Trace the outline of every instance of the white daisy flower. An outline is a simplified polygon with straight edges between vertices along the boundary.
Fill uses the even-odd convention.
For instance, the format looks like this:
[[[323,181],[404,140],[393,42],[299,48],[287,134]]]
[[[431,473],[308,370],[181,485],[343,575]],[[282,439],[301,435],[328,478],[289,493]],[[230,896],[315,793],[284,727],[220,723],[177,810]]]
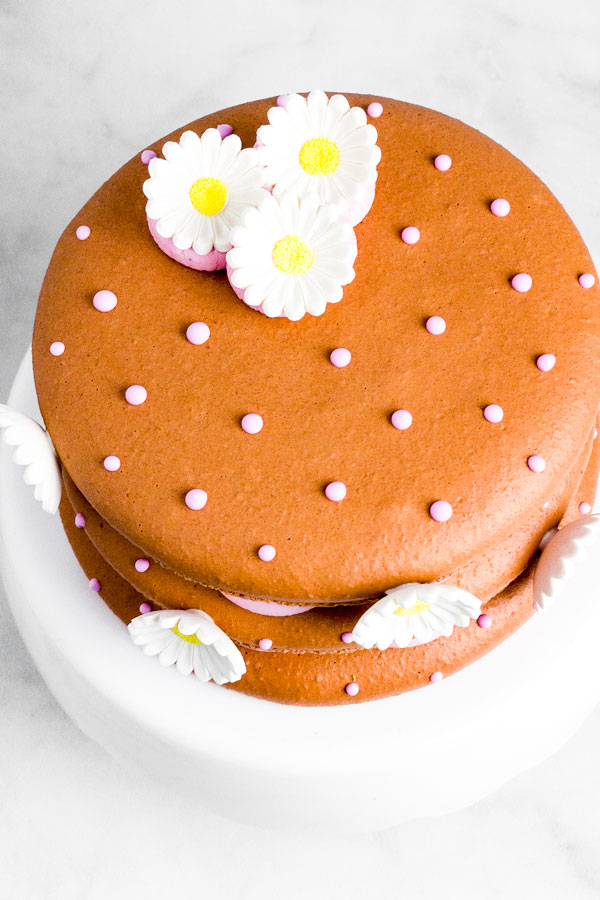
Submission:
[[[272,107],[268,113],[269,125],[262,126],[257,130],[258,162],[265,166],[265,182],[273,186],[276,197],[289,190],[301,195],[314,191],[323,203],[334,203],[350,224],[355,225],[365,216],[373,200],[377,169],[381,156],[380,148],[376,145],[377,132],[374,126],[367,123],[366,112],[360,107],[350,107],[348,100],[342,95],[335,95],[330,98],[323,91],[313,91],[306,98],[298,94],[290,94],[285,105]]]
[[[13,461],[19,465],[26,466],[24,473],[24,482],[35,487],[34,495],[36,500],[40,501],[44,510],[54,514],[58,509],[61,497],[62,483],[60,466],[48,433],[42,426],[27,416],[7,406],[0,404],[0,436],[7,445],[14,446]]]
[[[266,191],[259,208],[249,208],[242,216],[240,223],[231,233],[232,248],[227,255],[227,269],[230,282],[236,293],[246,304],[270,317],[284,316],[293,321],[301,319],[306,312],[317,317],[324,313],[327,303],[336,303],[342,298],[344,286],[354,279],[353,264],[357,254],[356,236],[348,223],[339,221],[338,212],[333,205],[321,205],[317,194],[304,195],[284,194],[278,199]]]
[[[370,649],[374,646],[383,651],[393,645],[403,648],[408,647],[415,638],[418,643],[426,643],[439,636],[451,636],[454,626],[466,627],[472,619],[477,619],[481,610],[481,601],[472,594],[453,585],[409,583],[392,589],[380,600],[375,603],[361,616],[353,630],[353,640],[363,648]]]
[[[225,268],[224,254],[231,247],[230,231],[237,223],[242,210],[259,202],[263,193],[264,170],[257,166],[257,151],[252,148],[242,149],[240,138],[233,133],[223,139],[217,129],[209,128],[199,137],[195,132],[186,131],[178,142],[170,141],[163,146],[164,159],[158,157],[151,160],[148,169],[150,177],[143,185],[143,190],[148,199],[146,210],[151,232],[163,250],[184,264],[197,268]],[[204,265],[202,259],[215,251],[219,255],[220,266]]]
[[[198,609],[183,610],[164,610],[142,614],[131,621],[128,629],[134,643],[142,648],[147,656],[158,656],[159,663],[166,667],[174,664],[181,675],[187,676],[193,672],[202,683],[211,680],[220,685],[237,681],[246,673],[245,662],[239,650],[233,642],[215,623],[209,615]]]
[[[600,541],[600,515],[588,515],[577,519],[556,532],[544,546],[534,573],[533,591],[536,610],[540,613],[549,607],[563,592],[567,584],[582,563],[587,559],[598,553],[598,545]]]

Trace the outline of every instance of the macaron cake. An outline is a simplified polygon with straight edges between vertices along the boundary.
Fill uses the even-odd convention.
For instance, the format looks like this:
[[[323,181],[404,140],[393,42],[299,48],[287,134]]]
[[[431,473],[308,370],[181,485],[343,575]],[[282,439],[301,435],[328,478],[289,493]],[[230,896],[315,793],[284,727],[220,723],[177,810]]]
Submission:
[[[94,590],[129,629],[134,647],[181,672],[268,700],[309,705],[356,703],[434,684],[492,649],[560,593],[573,560],[599,535],[593,510],[600,461],[597,422],[600,393],[600,293],[592,260],[574,224],[544,184],[505,149],[472,128],[437,112],[388,98],[315,92],[250,102],[196,120],[138,153],[98,190],[63,233],[51,260],[39,300],[32,347],[36,388],[47,433],[43,453],[55,452],[62,485],[60,512],[70,543]],[[26,442],[0,415],[11,443]]]

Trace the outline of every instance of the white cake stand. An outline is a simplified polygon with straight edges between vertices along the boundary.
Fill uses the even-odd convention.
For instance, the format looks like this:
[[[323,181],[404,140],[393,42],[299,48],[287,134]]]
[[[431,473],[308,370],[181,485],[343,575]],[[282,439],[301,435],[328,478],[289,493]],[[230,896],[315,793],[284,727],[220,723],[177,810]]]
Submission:
[[[402,696],[354,706],[327,708],[299,708],[273,704],[179,676],[174,669],[165,670],[131,643],[128,632],[89,587],[63,532],[59,518],[45,514],[22,479],[22,471],[10,461],[10,451],[4,446],[0,463],[0,536],[3,542],[3,570],[8,596],[20,633],[49,688],[81,729],[124,765],[148,772],[227,817],[276,828],[319,830],[337,834],[381,829],[418,817],[441,814],[467,806],[499,788],[503,783],[557,751],[582,723],[600,699],[600,612],[599,591],[600,559],[582,565],[564,597],[549,612],[535,618],[492,653],[446,681]],[[8,403],[38,418],[29,353],[21,365]]]

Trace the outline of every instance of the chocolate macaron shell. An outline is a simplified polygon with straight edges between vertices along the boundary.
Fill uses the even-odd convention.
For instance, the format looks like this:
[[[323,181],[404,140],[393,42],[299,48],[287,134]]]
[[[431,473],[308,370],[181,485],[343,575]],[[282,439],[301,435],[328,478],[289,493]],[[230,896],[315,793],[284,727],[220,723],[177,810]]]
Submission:
[[[408,581],[435,581],[491,552],[517,530],[537,540],[538,511],[572,474],[594,422],[600,387],[600,289],[581,287],[578,275],[595,271],[585,245],[565,211],[539,179],[503,148],[470,127],[433,111],[384,98],[348,94],[349,103],[364,106],[379,98],[385,110],[376,123],[382,155],[374,205],[357,229],[356,276],[341,300],[318,318],[268,320],[236,298],[224,273],[202,273],[182,266],[161,252],[148,231],[142,186],[148,174],[138,155],[103,185],[64,232],[52,258],[40,297],[34,337],[34,371],[42,414],[60,458],[80,490],[107,523],[173,571],[210,587],[274,600],[353,601]],[[185,126],[199,132],[226,120],[250,147],[273,98],[222,111]],[[200,347],[185,340],[186,327],[197,320],[209,325],[211,338]],[[247,435],[239,424],[247,412],[260,413],[265,425],[259,434]],[[101,289],[113,292],[118,304],[103,313],[92,305],[92,296]],[[190,488],[206,491],[205,507],[192,512],[183,501]],[[332,349],[349,348],[351,364],[339,369],[328,361]],[[328,501],[324,487],[335,480],[347,485],[342,502]],[[144,386],[148,399],[136,407],[123,396],[130,385]],[[413,424],[401,431],[390,423],[394,410],[410,410]],[[510,214],[498,217],[490,208],[497,197],[510,201]],[[276,558],[265,564],[256,552],[264,543],[276,547]],[[419,228],[420,240],[410,245],[400,237],[406,226]],[[430,510],[440,500],[453,515],[437,522]],[[553,354],[557,365],[544,372],[535,363],[542,354]],[[451,156],[452,168],[440,172],[432,161],[441,153]],[[503,409],[502,421],[491,422],[483,412],[493,405]],[[445,320],[443,334],[425,327],[433,316]],[[529,274],[532,287],[517,290],[514,276]],[[549,519],[563,514],[558,499],[547,508]],[[58,358],[48,350],[58,340],[66,349]],[[75,235],[79,225],[91,228],[85,241]],[[117,457],[119,466],[111,471],[102,462]]]

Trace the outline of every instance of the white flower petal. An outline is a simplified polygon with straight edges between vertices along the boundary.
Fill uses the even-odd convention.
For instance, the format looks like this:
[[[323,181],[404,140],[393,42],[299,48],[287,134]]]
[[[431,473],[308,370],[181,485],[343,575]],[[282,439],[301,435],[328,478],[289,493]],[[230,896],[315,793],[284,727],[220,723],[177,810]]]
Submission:
[[[480,614],[481,602],[473,595],[453,585],[436,583],[430,584],[409,583],[390,590],[381,600],[377,601],[360,617],[353,630],[353,640],[365,649],[376,646],[380,649],[386,649],[393,643],[406,648],[413,637],[422,642],[429,641],[437,634],[449,636],[455,626],[464,627]],[[399,615],[396,609],[402,609],[407,614]]]
[[[221,630],[207,614],[200,610],[192,609],[183,611],[167,610],[139,615],[127,626],[134,643],[143,646],[143,652],[149,656],[158,655],[160,664],[166,666],[175,664],[181,675],[188,675],[193,670],[201,681],[215,680],[219,685],[238,680],[245,672],[245,663],[239,650],[226,634]],[[185,640],[178,635],[195,636],[200,643]],[[176,627],[179,634],[172,630]]]
[[[13,460],[16,464],[26,467],[23,475],[25,483],[35,487],[34,495],[36,500],[40,501],[44,510],[50,513],[56,513],[60,502],[62,487],[60,467],[53,446],[45,429],[32,419],[5,405],[0,403],[0,434],[4,443],[14,447]]]

